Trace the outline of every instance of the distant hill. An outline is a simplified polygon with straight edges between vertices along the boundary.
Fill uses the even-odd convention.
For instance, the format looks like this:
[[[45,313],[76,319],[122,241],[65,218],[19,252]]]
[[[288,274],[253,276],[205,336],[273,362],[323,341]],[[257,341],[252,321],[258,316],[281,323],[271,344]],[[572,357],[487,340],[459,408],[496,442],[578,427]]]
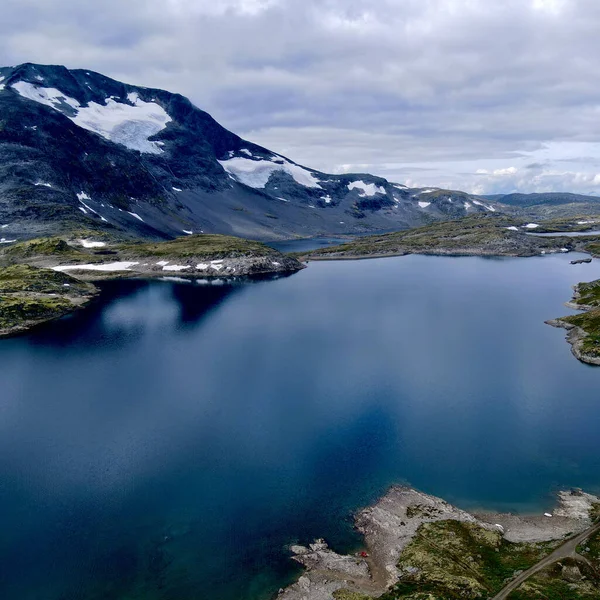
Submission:
[[[578,203],[585,204],[597,204],[600,210],[600,198],[595,196],[582,195],[570,193],[557,192],[551,193],[533,193],[529,194],[515,193],[504,195],[486,195],[485,198],[491,201],[514,207],[528,207],[540,205],[550,205],[555,206]]]

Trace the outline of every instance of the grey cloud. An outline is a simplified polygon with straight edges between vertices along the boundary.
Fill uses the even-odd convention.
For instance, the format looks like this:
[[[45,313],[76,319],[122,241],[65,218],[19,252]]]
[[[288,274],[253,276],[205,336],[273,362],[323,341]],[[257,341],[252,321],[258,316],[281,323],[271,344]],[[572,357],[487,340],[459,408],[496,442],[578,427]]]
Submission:
[[[229,128],[309,166],[334,171],[367,164],[373,172],[397,180],[482,191],[534,191],[547,186],[578,191],[600,189],[595,170],[600,151],[589,146],[600,139],[598,80],[600,76],[599,50],[600,4],[593,0],[506,0],[498,4],[487,0],[279,0],[136,0],[93,3],[70,0],[5,0],[0,28],[0,62],[8,65],[26,61],[59,63],[93,69],[132,83],[165,88],[185,94]],[[593,154],[572,156],[530,156],[549,145],[578,144]],[[519,175],[494,174],[515,166]],[[577,164],[571,169],[557,166],[567,161]],[[539,167],[525,168],[534,161]]]

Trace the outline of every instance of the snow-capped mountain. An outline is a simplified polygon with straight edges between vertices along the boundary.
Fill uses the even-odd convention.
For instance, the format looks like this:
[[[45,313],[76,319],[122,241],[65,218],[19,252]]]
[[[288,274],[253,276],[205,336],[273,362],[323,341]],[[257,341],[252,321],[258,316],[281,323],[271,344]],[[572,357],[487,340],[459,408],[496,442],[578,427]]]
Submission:
[[[328,175],[297,164],[289,159],[238,137],[179,94],[124,84],[92,71],[28,64],[0,69],[0,234],[5,242],[77,227],[101,227],[148,237],[172,237],[200,231],[232,234],[260,239],[398,229],[477,212],[494,212],[495,203],[460,192],[434,189],[413,189],[367,174]]]

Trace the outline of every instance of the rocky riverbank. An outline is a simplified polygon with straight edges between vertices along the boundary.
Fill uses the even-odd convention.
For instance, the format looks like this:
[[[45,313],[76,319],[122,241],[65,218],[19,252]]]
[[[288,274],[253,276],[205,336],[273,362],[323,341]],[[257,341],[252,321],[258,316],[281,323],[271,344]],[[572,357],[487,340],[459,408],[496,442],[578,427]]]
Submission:
[[[324,540],[319,540],[307,547],[295,546],[290,548],[294,559],[305,567],[305,572],[295,584],[280,592],[278,600],[365,600],[369,598],[446,600],[454,598],[490,599],[518,572],[532,566],[556,549],[568,535],[586,530],[597,515],[600,499],[577,490],[559,493],[557,507],[552,513],[536,516],[521,516],[509,514],[473,514],[459,509],[443,500],[406,487],[394,487],[375,504],[361,511],[355,517],[356,528],[364,535],[365,551],[354,556],[342,556],[329,549]]]

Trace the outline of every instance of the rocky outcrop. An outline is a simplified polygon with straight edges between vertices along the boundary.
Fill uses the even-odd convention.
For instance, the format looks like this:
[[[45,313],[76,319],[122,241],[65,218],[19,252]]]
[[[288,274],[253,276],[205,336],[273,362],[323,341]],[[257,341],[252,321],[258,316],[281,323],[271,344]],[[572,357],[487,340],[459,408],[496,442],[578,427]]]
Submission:
[[[334,600],[340,598],[370,598],[380,596],[404,578],[412,579],[420,570],[415,567],[399,568],[403,552],[416,537],[425,524],[456,522],[488,532],[488,536],[520,544],[536,544],[563,539],[566,534],[583,531],[590,526],[592,512],[600,501],[597,497],[575,490],[559,493],[556,511],[538,516],[525,516],[486,513],[472,514],[453,506],[444,500],[408,487],[395,486],[374,505],[359,512],[355,518],[356,528],[364,535],[365,551],[354,556],[342,556],[332,551],[322,539],[309,546],[291,546],[292,557],[307,569],[297,582],[280,592],[278,600]]]

